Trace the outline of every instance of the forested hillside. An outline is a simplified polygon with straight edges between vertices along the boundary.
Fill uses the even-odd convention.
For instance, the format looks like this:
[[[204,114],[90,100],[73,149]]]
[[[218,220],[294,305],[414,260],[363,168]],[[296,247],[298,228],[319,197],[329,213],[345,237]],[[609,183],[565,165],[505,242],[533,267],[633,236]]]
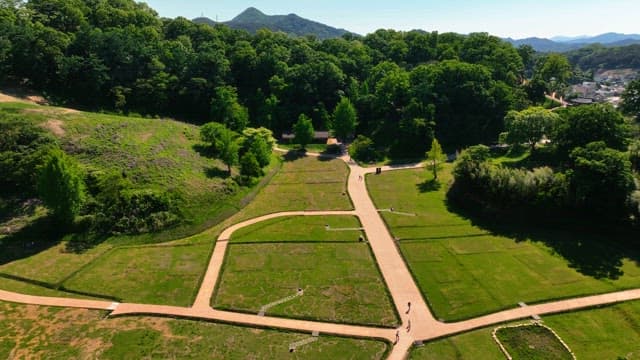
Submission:
[[[602,69],[640,68],[640,45],[633,45],[617,47],[605,47],[601,45],[594,45],[566,53],[566,55],[573,65],[578,67],[583,70],[589,70],[596,71]]]
[[[434,130],[446,149],[495,140],[503,127],[503,118],[508,110],[524,108],[529,102],[526,89],[520,86],[525,67],[520,53],[511,45],[483,32],[465,36],[451,33],[399,32],[383,29],[362,38],[351,36],[323,41],[293,37],[261,30],[254,35],[222,25],[214,27],[196,24],[184,18],[162,19],[146,5],[129,0],[34,0],[24,3],[14,0],[1,0],[0,6],[0,79],[6,84],[19,84],[43,91],[57,103],[77,106],[87,109],[169,116],[199,124],[220,119],[214,110],[223,107],[249,112],[249,126],[266,126],[277,134],[289,130],[301,113],[310,116],[316,129],[328,128],[331,112],[342,97],[349,97],[359,113],[358,133],[373,138],[376,145],[398,154],[423,154],[430,143]]]

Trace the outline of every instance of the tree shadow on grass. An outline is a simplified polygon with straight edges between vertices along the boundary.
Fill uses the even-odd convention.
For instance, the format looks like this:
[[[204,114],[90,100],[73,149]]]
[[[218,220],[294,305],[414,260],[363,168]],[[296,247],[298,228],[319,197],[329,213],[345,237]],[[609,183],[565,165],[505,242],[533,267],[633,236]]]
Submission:
[[[223,169],[216,167],[206,167],[204,171],[206,176],[211,179],[212,178],[220,178],[225,179],[229,178],[229,173],[227,169]]]
[[[419,191],[422,193],[432,192],[437,191],[441,189],[442,185],[439,181],[435,179],[430,179],[432,180],[426,180],[423,182],[416,185]]]
[[[306,154],[306,150],[291,150],[289,151],[283,155],[283,158],[285,162],[292,162],[298,160],[307,156]]]
[[[207,158],[215,158],[215,150],[212,146],[204,144],[194,144],[192,147],[194,151],[200,155],[201,156]]]
[[[569,262],[569,266],[584,275],[599,279],[615,280],[624,275],[622,268],[624,259],[629,259],[640,265],[640,253],[636,239],[640,238],[640,233],[636,230],[620,226],[603,224],[592,220],[551,217],[540,219],[531,216],[513,215],[489,216],[482,214],[476,210],[464,209],[454,205],[449,200],[447,204],[448,210],[471,221],[473,225],[490,232],[495,235],[514,239],[517,242],[526,241],[541,242]]]
[[[0,265],[2,265],[18,260],[30,257],[48,249],[60,243],[64,234],[60,226],[56,226],[53,220],[49,217],[43,217],[34,221],[18,231],[0,239]]]

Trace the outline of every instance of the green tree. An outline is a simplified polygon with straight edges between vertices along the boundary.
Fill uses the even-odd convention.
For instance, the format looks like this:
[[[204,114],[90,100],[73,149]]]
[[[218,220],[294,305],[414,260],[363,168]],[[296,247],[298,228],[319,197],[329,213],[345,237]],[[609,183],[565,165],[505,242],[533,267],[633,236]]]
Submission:
[[[608,147],[625,152],[627,148],[629,130],[621,114],[614,108],[610,105],[595,104],[597,105],[591,105],[568,108],[559,113],[561,117],[556,123],[553,133],[552,141],[559,147],[560,151],[568,155],[575,147],[583,147],[590,142],[603,141]]]
[[[263,173],[261,167],[255,155],[251,151],[244,154],[240,160],[240,171],[241,175],[249,177],[260,177]]]
[[[347,140],[354,132],[357,125],[357,113],[355,108],[349,99],[343,96],[337,105],[333,113],[332,129],[336,137],[343,142]]]
[[[216,89],[216,95],[211,104],[211,111],[213,120],[225,124],[230,129],[234,131],[241,131],[249,124],[249,116],[248,109],[238,103],[238,98],[236,89],[231,86],[221,86]]]
[[[314,130],[313,125],[311,120],[307,115],[301,114],[298,119],[298,120],[294,125],[294,129],[295,141],[299,144],[304,148],[313,140],[314,134]]]
[[[254,155],[260,167],[264,167],[270,164],[271,156],[272,149],[266,142],[263,138],[257,137],[251,144],[248,152]]]
[[[441,162],[445,161],[446,157],[444,153],[440,144],[436,138],[434,138],[431,145],[431,149],[426,153],[427,159],[430,163],[429,167],[433,170],[434,181],[437,181],[438,177],[438,169]]]
[[[626,154],[620,151],[606,147],[605,142],[591,142],[584,147],[578,147],[572,151],[571,156],[573,163],[573,170],[570,177],[572,192],[576,208],[604,217],[619,217],[627,214],[627,201],[635,187],[635,185],[630,163]]]
[[[202,141],[210,143],[215,152],[219,152],[218,146],[217,146],[221,136],[223,132],[228,130],[225,125],[217,122],[212,122],[204,124],[200,128],[200,136]]]
[[[553,87],[549,90],[555,91],[560,90],[565,85],[572,75],[572,67],[567,58],[563,55],[554,53],[546,56],[547,57],[542,58],[537,70],[537,74],[542,77],[543,80]]]
[[[221,132],[220,137],[217,143],[218,148],[219,152],[219,157],[227,167],[230,176],[232,172],[232,166],[238,164],[239,150],[239,145],[236,137],[236,133],[228,129]]]
[[[636,79],[628,84],[628,85],[622,96],[622,100],[623,100],[621,108],[623,112],[636,118],[636,120],[640,120],[640,79]]]
[[[362,135],[358,135],[356,139],[350,144],[349,149],[349,155],[354,159],[359,161],[368,162],[377,160],[378,156],[375,148],[374,143],[371,139]]]
[[[73,159],[67,156],[60,150],[51,150],[44,164],[40,169],[38,180],[38,191],[43,201],[48,208],[52,210],[53,216],[64,225],[70,225],[79,211],[85,197],[84,185],[79,167]]]
[[[533,107],[519,112],[515,111],[510,111],[505,118],[505,128],[508,133],[507,138],[507,142],[511,144],[516,144],[527,143],[531,147],[531,151],[534,152],[536,143],[540,141],[544,135],[549,135],[555,124],[559,119],[559,116],[551,111],[540,107]]]

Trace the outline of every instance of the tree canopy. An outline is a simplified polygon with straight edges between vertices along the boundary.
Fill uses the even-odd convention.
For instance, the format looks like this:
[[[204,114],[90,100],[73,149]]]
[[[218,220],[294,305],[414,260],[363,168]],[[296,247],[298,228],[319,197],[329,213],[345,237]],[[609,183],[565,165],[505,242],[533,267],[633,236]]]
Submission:
[[[78,166],[73,159],[64,154],[62,151],[56,149],[50,151],[43,165],[39,170],[38,183],[38,191],[45,204],[52,212],[54,217],[65,226],[71,224],[78,213],[85,197],[84,184],[80,170]]]
[[[314,134],[314,130],[313,125],[311,120],[307,115],[301,114],[295,124],[293,129],[295,137],[295,142],[301,145],[302,148],[304,148],[313,140]]]
[[[534,107],[519,112],[515,111],[510,111],[505,118],[505,128],[508,133],[507,140],[510,144],[520,144],[525,143],[529,145],[534,152],[536,143],[540,141],[544,135],[552,134],[550,133],[559,120],[559,116],[551,111],[540,107]]]

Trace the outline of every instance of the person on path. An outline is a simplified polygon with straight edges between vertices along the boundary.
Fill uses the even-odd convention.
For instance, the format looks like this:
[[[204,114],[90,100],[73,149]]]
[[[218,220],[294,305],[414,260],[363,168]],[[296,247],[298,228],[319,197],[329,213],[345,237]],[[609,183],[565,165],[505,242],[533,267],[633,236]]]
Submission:
[[[398,343],[399,341],[399,331],[397,331],[396,334],[396,338],[394,344],[394,345]]]
[[[411,302],[408,302],[408,310],[407,308],[406,314],[410,314],[409,313],[411,309]]]
[[[408,319],[407,326],[407,332],[410,332],[411,328],[411,323],[410,319]]]

